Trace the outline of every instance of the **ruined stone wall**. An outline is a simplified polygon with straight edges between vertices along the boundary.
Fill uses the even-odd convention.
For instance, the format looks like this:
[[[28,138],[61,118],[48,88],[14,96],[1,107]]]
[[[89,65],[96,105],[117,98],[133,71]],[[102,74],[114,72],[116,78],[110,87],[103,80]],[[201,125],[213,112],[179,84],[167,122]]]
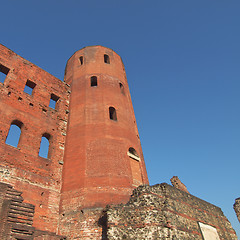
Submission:
[[[240,198],[237,198],[235,201],[234,205],[234,209],[236,213],[237,217],[240,223]]]
[[[64,147],[68,113],[69,86],[65,83],[21,57],[2,45],[0,45],[0,71],[6,75],[4,82],[0,84],[0,112],[1,116],[0,123],[0,181],[12,185],[21,192],[26,202],[35,205],[34,226],[42,230],[57,232],[59,216],[58,215],[59,210],[60,192],[62,177],[62,170]],[[12,123],[18,124],[21,129],[21,135],[18,145],[14,147],[5,143]],[[39,151],[41,140],[43,135],[48,137],[50,144],[48,158],[39,157]],[[49,107],[50,97],[56,98],[56,109]],[[31,94],[24,92],[27,81],[30,86],[34,86]]]
[[[198,222],[204,223],[213,227],[216,229],[220,239],[227,240],[237,239],[237,236],[230,223],[219,208],[187,193],[177,189],[165,183],[153,186],[141,186],[134,190],[133,194],[129,202],[125,205],[121,204],[116,206],[109,207],[106,212],[107,216],[107,235],[109,240],[114,239],[178,239],[193,240],[202,239],[202,234]]]

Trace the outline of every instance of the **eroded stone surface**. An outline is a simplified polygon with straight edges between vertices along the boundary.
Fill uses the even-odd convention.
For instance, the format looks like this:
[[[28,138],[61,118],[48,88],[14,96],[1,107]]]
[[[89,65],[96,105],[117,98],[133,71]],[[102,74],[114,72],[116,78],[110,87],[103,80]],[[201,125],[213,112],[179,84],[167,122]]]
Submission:
[[[240,223],[240,198],[237,198],[235,201],[234,205],[234,209],[236,213],[237,217]]]
[[[115,206],[110,206],[107,210],[107,217],[108,231],[107,233],[108,239],[184,239],[188,240],[197,239],[202,239],[202,235],[198,223],[201,222],[210,225],[216,229],[220,239],[228,240],[237,239],[236,234],[227,218],[223,214],[220,208],[213,205],[183,191],[177,189],[165,183],[152,186],[141,186],[134,190],[132,195],[128,203]]]

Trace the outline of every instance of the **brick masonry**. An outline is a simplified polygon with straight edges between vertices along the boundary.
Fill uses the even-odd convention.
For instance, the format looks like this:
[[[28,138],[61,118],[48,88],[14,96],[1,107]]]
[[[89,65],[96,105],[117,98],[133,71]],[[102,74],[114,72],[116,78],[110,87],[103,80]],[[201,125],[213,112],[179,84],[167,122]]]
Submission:
[[[189,194],[185,186],[176,177],[172,180],[175,187],[164,184],[148,187],[148,179],[125,71],[121,58],[112,50],[101,46],[87,47],[78,51],[68,60],[65,72],[64,82],[31,63],[4,46],[0,44],[0,72],[6,75],[4,82],[0,84],[0,206],[1,216],[0,229],[1,239],[44,239],[49,240],[73,239],[201,239],[201,233],[197,221],[208,224],[216,228],[221,239],[236,239],[236,235],[229,222],[223,215],[220,209]],[[16,124],[21,130],[19,143],[15,147],[5,144],[11,124]],[[49,141],[49,152],[46,158],[38,156],[42,137],[47,137]],[[54,110],[49,104],[51,98],[57,103]],[[31,94],[24,91],[26,85],[32,88]],[[238,215],[239,205],[235,204],[235,209]]]
[[[35,209],[34,221],[33,225],[43,230],[56,232],[58,225],[58,217],[60,198],[60,193],[62,182],[62,173],[64,148],[68,115],[69,99],[69,86],[45,71],[19,56],[4,46],[0,44],[0,71],[7,73],[4,83],[0,83],[0,111],[1,117],[0,122],[1,126],[0,133],[0,181],[10,184],[23,193],[25,201],[34,205]],[[5,143],[10,127],[14,121],[22,122],[20,139],[17,147],[13,147]],[[50,135],[50,144],[48,158],[43,158],[38,155],[42,135],[46,133]],[[23,91],[24,90],[27,80],[36,84],[31,95]],[[55,109],[50,108],[49,105],[51,94],[59,97]],[[8,69],[7,72],[3,69]]]
[[[22,193],[14,189],[10,184],[0,183],[0,239],[4,240],[13,239],[19,239],[23,240],[27,239],[30,240],[34,239],[57,240],[63,240],[67,238],[58,236],[54,233],[47,232],[36,229],[32,226],[34,217],[35,209],[34,205],[27,203],[23,202]]]

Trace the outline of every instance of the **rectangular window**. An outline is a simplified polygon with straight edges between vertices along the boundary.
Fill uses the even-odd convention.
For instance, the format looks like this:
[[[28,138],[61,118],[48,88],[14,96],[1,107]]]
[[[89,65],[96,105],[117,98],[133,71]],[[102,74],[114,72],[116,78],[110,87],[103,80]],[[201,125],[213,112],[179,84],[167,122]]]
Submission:
[[[10,69],[0,64],[0,82],[3,83],[4,83],[6,77],[10,70]]]
[[[91,79],[91,87],[97,86],[97,77],[96,76],[92,76]]]
[[[59,99],[59,97],[54,94],[51,94],[50,102],[49,103],[49,107],[53,108],[51,109],[56,109],[56,104]]]
[[[34,87],[35,89],[36,84],[33,82],[29,80],[27,80],[24,90],[24,92],[30,94],[28,95],[32,95],[33,91]]]

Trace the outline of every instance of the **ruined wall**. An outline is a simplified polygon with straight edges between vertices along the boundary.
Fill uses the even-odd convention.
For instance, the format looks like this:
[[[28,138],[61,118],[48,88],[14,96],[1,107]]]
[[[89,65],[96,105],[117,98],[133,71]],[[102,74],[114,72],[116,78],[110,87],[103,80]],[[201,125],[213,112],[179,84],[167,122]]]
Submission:
[[[64,147],[68,114],[68,101],[69,89],[68,85],[33,64],[22,58],[4,46],[0,44],[0,71],[6,75],[4,82],[0,84],[0,112],[1,116],[0,123],[0,181],[12,185],[21,192],[26,202],[35,205],[34,226],[42,230],[57,232],[61,182],[62,180],[62,170]],[[14,147],[5,143],[12,123],[18,125],[21,129],[20,139],[18,145]],[[48,158],[39,157],[39,151],[41,140],[43,135],[48,137],[50,144]],[[55,109],[49,107],[49,103],[52,96],[56,101],[56,105]],[[32,94],[24,92],[27,81],[32,88]]]
[[[0,115],[0,198],[0,239],[29,239],[52,240],[68,239],[202,239],[202,234],[198,222],[209,225],[215,229],[222,240],[237,239],[236,235],[229,222],[220,209],[187,193],[187,188],[175,178],[173,182],[179,189],[163,184],[152,186],[141,186],[136,189],[128,203],[104,208],[109,203],[127,202],[133,188],[148,181],[140,142],[123,64],[120,57],[110,49],[99,46],[86,48],[76,52],[70,59],[66,67],[65,83],[24,59],[0,44],[0,82]],[[12,124],[17,126],[21,131],[19,143],[15,147],[5,143]],[[42,137],[46,137],[50,142],[48,157],[39,157],[39,150]],[[109,106],[117,109],[117,119],[110,119]],[[236,201],[235,209],[239,218],[239,201]],[[49,103],[51,98],[57,104],[53,109]],[[31,93],[25,91],[26,86],[32,89]],[[97,83],[91,80],[93,76],[97,78]],[[71,93],[71,106],[68,105]],[[110,59],[105,59],[106,54]]]
[[[134,190],[133,194],[129,202],[125,205],[121,204],[116,206],[111,206],[106,210],[107,218],[107,235],[109,240],[114,239],[183,239],[187,240],[198,239],[202,239],[202,234],[198,222],[206,224],[216,229],[220,239],[225,240],[230,240],[237,239],[236,234],[227,218],[223,214],[220,208],[215,206],[165,183],[153,186],[141,186]]]
[[[22,193],[18,191],[8,184],[0,183],[0,240],[18,239],[24,240],[26,239],[31,240],[35,239],[35,240],[39,239],[44,240],[62,240],[67,239],[62,236],[58,236],[54,233],[43,231],[36,229],[32,226],[35,209],[34,205],[27,203],[23,202]]]
[[[237,217],[240,223],[240,198],[237,198],[235,201],[234,205],[234,209],[236,213]]]

